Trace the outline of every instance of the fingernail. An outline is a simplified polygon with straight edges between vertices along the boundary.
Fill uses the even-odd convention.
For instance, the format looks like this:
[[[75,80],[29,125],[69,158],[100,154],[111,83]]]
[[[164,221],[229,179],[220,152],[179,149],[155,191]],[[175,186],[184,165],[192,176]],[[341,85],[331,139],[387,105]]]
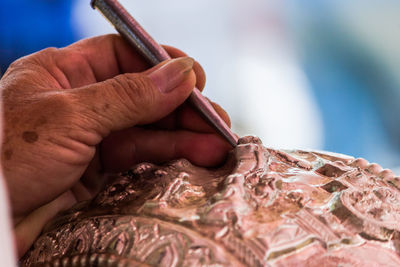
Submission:
[[[159,89],[162,93],[166,93],[170,92],[174,89],[183,81],[184,81],[187,76],[193,68],[194,60],[189,57],[180,57],[182,58],[173,59],[166,63],[161,67],[147,75],[152,79],[153,82]]]

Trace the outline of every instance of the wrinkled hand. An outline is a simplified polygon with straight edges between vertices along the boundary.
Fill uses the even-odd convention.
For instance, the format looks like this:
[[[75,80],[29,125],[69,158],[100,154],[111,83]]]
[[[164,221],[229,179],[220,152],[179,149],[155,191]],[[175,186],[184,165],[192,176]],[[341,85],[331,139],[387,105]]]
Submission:
[[[200,89],[204,87],[205,77],[202,68],[190,58],[180,58],[165,62],[150,69],[143,59],[117,35],[108,35],[84,40],[62,49],[48,49],[20,59],[12,64],[0,82],[3,100],[4,125],[2,155],[4,175],[7,184],[16,231],[19,254],[23,254],[43,227],[44,223],[57,212],[70,206],[77,201],[91,198],[104,183],[100,174],[104,171],[118,171],[126,169],[139,162],[148,161],[159,163],[183,156],[198,165],[209,166],[221,163],[230,147],[190,107],[183,103],[195,85]],[[174,48],[165,47],[172,57],[183,57],[184,53]],[[219,106],[214,105],[217,111],[229,125],[229,118]]]

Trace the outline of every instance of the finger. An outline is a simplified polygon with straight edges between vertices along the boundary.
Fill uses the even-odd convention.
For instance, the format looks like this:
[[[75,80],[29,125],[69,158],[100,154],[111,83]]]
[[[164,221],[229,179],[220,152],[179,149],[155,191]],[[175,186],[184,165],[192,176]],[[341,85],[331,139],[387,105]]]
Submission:
[[[122,73],[129,73],[140,72],[151,67],[140,54],[135,51],[122,37],[116,34],[107,35],[90,38],[82,40],[64,48],[53,51],[52,56],[56,65],[61,71],[60,75],[65,75],[65,79],[69,81],[72,88],[79,87],[95,82],[104,81]],[[89,77],[95,81],[90,82],[86,79],[81,79],[81,77]]]
[[[55,64],[47,67],[52,74],[66,87],[70,88],[81,87],[96,82],[100,82],[106,80],[123,73],[130,73],[143,72],[152,66],[133,48],[119,35],[115,34],[106,35],[85,39],[61,49],[51,49],[45,51]],[[205,82],[205,76],[204,71],[196,61],[193,68],[198,77],[197,86],[203,89]],[[166,47],[167,52],[172,54],[176,57],[186,56],[184,53],[172,47]]]
[[[46,223],[52,218],[59,212],[66,209],[71,207],[72,205],[76,203],[76,200],[70,191],[67,192],[58,197],[51,202],[35,210],[26,217],[15,226],[14,232],[17,249],[17,254],[19,258],[22,257],[31,246],[43,229]]]
[[[167,130],[184,129],[192,131],[207,133],[214,133],[216,132],[213,126],[201,115],[199,111],[195,110],[189,103],[185,103],[179,107],[175,112],[169,115],[158,122],[152,125],[152,128],[165,129]],[[231,124],[230,118],[226,111],[218,104],[210,101],[215,110],[230,128]]]
[[[97,133],[103,137],[109,134],[109,132],[124,129],[139,124],[148,124],[158,120],[171,112],[184,102],[191,92],[196,80],[194,73],[192,70],[193,60],[188,58],[171,59],[161,67],[158,66],[145,73],[120,75],[103,82],[76,89],[69,90],[63,94],[70,98],[72,103],[73,113],[79,119],[74,122],[85,132]],[[96,143],[87,145],[95,145],[101,140],[97,140]],[[79,133],[76,138],[78,138],[83,133]]]
[[[193,69],[196,74],[197,81],[196,83],[196,87],[201,91],[203,90],[206,82],[206,77],[205,72],[201,65],[196,61],[195,62],[193,68]],[[183,57],[187,56],[187,54],[180,50],[176,48],[171,46],[163,45],[163,46],[171,57],[174,58]]]
[[[215,166],[223,162],[231,146],[217,135],[192,132],[183,130],[177,131],[161,131],[145,129],[136,127],[113,133],[101,143],[103,168],[108,171],[120,171],[125,170],[137,163],[144,162],[162,163],[174,159],[181,158],[185,158],[189,160],[194,164],[201,166]]]
[[[189,105],[185,105],[182,109],[179,116],[178,121],[178,129],[181,128],[193,131],[208,133],[216,133],[215,129],[199,112]],[[231,125],[230,118],[226,111],[220,106],[216,103],[210,102],[215,110],[230,128]]]
[[[172,58],[183,57],[187,57],[188,55],[184,52],[177,48],[167,45],[162,45],[163,47],[168,53]]]

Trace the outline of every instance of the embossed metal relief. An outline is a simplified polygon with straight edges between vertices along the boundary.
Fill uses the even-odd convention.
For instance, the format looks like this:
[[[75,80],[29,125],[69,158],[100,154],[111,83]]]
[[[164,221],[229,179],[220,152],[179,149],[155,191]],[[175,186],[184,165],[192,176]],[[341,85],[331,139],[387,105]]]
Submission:
[[[364,160],[335,154],[300,151],[282,151],[265,148],[257,138],[248,137],[240,139],[240,144],[231,154],[225,165],[217,169],[205,169],[194,166],[184,159],[159,166],[143,163],[118,176],[115,181],[90,202],[80,203],[66,213],[61,214],[51,222],[21,262],[26,266],[400,266],[400,179],[391,172]]]

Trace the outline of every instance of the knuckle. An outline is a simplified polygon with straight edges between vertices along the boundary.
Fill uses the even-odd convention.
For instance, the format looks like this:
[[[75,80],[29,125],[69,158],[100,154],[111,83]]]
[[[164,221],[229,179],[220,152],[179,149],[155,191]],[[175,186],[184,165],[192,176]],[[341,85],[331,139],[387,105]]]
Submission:
[[[38,65],[42,65],[43,58],[44,59],[51,58],[59,49],[52,47],[48,47],[50,48],[47,48],[37,52],[30,55],[25,56],[18,59],[9,65],[9,69],[25,69],[30,64]]]
[[[46,97],[46,102],[47,102],[45,106],[50,110],[56,110],[58,114],[63,116],[64,117],[68,117],[67,114],[74,111],[75,109],[75,104],[74,106],[75,101],[71,95],[66,93],[61,93],[63,94],[52,94]]]
[[[82,72],[85,68],[87,65],[87,60],[85,56],[83,55],[81,50],[68,47],[59,50],[59,54],[58,52],[54,57],[60,67],[64,68],[68,68],[67,67],[73,66],[77,72]]]
[[[105,39],[108,38],[112,41],[110,42],[116,42],[121,41],[121,36],[119,34],[111,33],[112,34],[108,34],[104,36]]]
[[[15,69],[19,69],[21,67],[25,67],[23,66],[27,63],[24,62],[26,62],[28,58],[27,57],[24,57],[20,58],[11,63],[8,68],[9,71]]]
[[[36,62],[37,64],[42,65],[43,65],[44,62],[49,62],[53,61],[54,57],[58,54],[59,54],[60,50],[59,48],[51,47],[47,48],[46,48],[32,55],[32,60]]]
[[[131,108],[139,110],[144,110],[149,107],[151,107],[154,102],[156,97],[154,92],[155,92],[153,85],[149,78],[147,76],[138,74],[128,74],[117,76],[114,80],[114,87],[119,95],[122,101]]]
[[[38,52],[38,54],[46,55],[51,56],[57,53],[59,53],[57,52],[61,49],[54,47],[49,47],[47,48],[46,48]]]

